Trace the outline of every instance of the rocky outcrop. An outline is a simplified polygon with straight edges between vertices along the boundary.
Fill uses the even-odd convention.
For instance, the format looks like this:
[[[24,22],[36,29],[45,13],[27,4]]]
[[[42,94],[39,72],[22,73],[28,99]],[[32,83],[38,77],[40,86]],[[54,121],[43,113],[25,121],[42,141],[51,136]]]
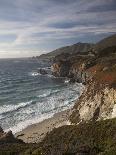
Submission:
[[[38,73],[40,73],[41,75],[45,75],[49,73],[44,69],[40,68],[39,70],[38,68]]]
[[[56,60],[54,64],[53,62],[52,69],[52,73],[54,76],[61,77],[66,77],[70,78],[70,80],[75,82],[75,81],[77,82],[86,83],[91,76],[92,78],[92,74],[91,73],[87,71],[87,68],[94,65],[95,63],[94,58],[93,56],[85,55],[69,55],[68,53],[68,55],[65,59],[61,57],[63,56],[61,55],[55,58]]]
[[[14,136],[12,133],[12,131],[7,132],[7,133],[3,131],[3,130],[0,126],[0,144],[7,143],[23,143],[23,141],[16,138]]]
[[[57,77],[67,77],[69,73],[70,66],[70,62],[68,61],[60,61],[58,62],[53,64],[52,67],[52,74]]]

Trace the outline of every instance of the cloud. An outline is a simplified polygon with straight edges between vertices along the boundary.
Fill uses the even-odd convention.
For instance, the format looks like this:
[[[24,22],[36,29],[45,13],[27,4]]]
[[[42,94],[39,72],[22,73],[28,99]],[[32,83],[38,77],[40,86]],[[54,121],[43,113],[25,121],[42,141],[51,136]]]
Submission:
[[[110,34],[116,32],[116,19],[115,15],[116,13],[115,9],[114,0],[73,0],[44,0],[40,1],[34,0],[0,0],[0,51],[6,51],[8,57],[14,56],[13,51],[20,51],[18,56],[29,56],[37,54],[38,55],[46,51],[47,52],[61,46],[78,42],[79,41],[87,42],[90,41],[96,41],[100,39],[100,37],[106,36]],[[38,51],[38,54],[35,52],[33,51]],[[0,54],[1,57],[4,54]],[[86,39],[90,37],[90,39]]]

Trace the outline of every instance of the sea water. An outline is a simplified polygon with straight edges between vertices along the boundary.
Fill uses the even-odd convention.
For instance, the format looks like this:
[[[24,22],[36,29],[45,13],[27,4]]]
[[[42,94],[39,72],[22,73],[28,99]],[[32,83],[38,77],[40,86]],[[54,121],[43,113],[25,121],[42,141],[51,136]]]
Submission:
[[[0,125],[5,131],[10,130],[12,130],[14,134],[15,133],[20,131],[30,125],[39,122],[43,121],[43,120],[53,116],[56,113],[67,109],[73,106],[74,105],[74,101],[81,95],[83,89],[83,85],[78,83],[70,84],[67,79],[63,78],[57,78],[51,75],[50,73],[45,75],[41,75],[38,71],[38,69],[43,68],[47,70],[50,69],[50,64],[46,62],[40,61],[35,59],[31,59],[27,58],[29,59],[0,59]]]

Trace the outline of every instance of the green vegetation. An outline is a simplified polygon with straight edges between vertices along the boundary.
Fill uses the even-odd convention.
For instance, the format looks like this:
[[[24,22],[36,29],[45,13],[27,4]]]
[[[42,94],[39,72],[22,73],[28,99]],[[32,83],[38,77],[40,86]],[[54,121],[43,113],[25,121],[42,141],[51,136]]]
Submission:
[[[24,155],[22,154],[27,155],[26,153],[28,152],[28,155],[29,155],[29,151],[31,155],[31,152],[35,150],[38,146],[35,144],[29,144],[21,143],[23,144],[13,143],[8,143],[10,144],[3,143],[5,144],[0,144],[0,155]]]

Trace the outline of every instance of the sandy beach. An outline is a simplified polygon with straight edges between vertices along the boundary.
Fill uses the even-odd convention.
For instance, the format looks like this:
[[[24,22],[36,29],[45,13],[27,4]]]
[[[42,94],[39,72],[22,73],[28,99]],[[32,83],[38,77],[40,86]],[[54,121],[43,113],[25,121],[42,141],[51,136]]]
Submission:
[[[45,136],[46,134],[55,128],[57,128],[64,125],[69,125],[70,123],[68,119],[69,111],[70,110],[66,110],[61,112],[60,112],[56,114],[53,114],[55,115],[51,118],[49,118],[39,123],[34,124],[29,126],[20,132],[16,133],[15,135],[18,139],[22,139],[24,142],[29,143],[37,143],[41,141]]]

